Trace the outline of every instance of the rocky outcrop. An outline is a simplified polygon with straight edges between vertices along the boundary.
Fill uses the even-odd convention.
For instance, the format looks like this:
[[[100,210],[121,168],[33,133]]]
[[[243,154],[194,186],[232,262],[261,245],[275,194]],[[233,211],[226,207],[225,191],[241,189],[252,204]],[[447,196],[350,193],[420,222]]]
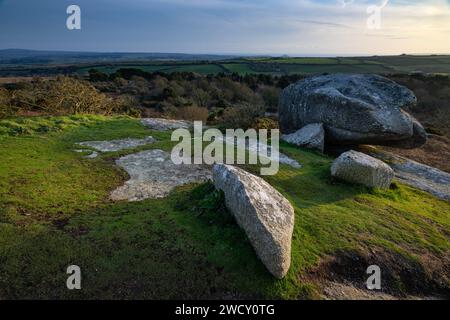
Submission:
[[[335,74],[311,77],[300,81],[287,87],[280,96],[279,115],[280,129],[285,134],[292,133],[311,123],[324,123],[327,143],[338,144],[370,144],[393,145],[397,147],[413,148],[423,145],[426,141],[426,132],[419,122],[405,111],[410,106],[416,104],[416,98],[412,91],[386,78],[376,75],[342,74]]]
[[[435,168],[417,162],[410,159],[393,154],[385,151],[377,150],[364,150],[372,156],[387,162],[394,171],[396,179],[405,184],[430,193],[439,198],[445,200],[450,200],[450,174]]]
[[[214,165],[213,170],[213,178],[216,188],[224,192],[226,205],[235,218],[238,224],[246,233],[259,258],[270,272],[277,278],[283,278],[289,270],[291,258],[291,243],[294,224],[294,209],[287,199],[282,196],[279,192],[262,179],[234,166],[224,165]]]
[[[370,187],[384,189],[388,189],[394,177],[394,172],[388,165],[381,161],[363,153],[358,152],[351,150],[340,155],[333,163],[331,167],[331,173],[334,178],[353,183],[361,184]]]
[[[159,118],[143,118],[145,119],[141,119],[141,123],[148,128],[153,130],[162,131],[166,131],[178,129],[182,128],[183,129],[191,129],[193,126],[192,122],[187,121],[183,120],[171,120]]]
[[[271,159],[272,150],[271,146],[261,142],[262,141],[258,141],[254,144],[250,145],[246,142],[242,143],[243,142],[236,141],[234,137],[226,137],[224,138],[219,138],[219,141],[222,140],[227,144],[236,146],[237,152],[241,149],[247,150],[251,153],[256,154],[260,159],[264,158],[268,160]],[[296,160],[278,151],[278,163],[288,165],[294,168],[299,169],[303,166]]]
[[[117,140],[103,141],[89,141],[78,143],[80,146],[89,147],[101,152],[113,152],[122,150],[126,149],[130,149],[145,145],[154,143],[156,141],[153,137],[149,136],[143,139],[134,139],[130,138]]]
[[[310,124],[291,134],[285,135],[282,136],[282,140],[294,145],[311,149],[319,151],[323,153],[324,147],[325,132],[322,124]]]
[[[175,187],[191,183],[207,181],[211,179],[211,170],[204,166],[200,165],[190,165],[186,164],[176,165],[171,161],[170,154],[164,151],[156,149],[144,151],[126,156],[116,160],[116,164],[123,169],[129,174],[130,178],[125,184],[112,192],[111,197],[112,200],[118,200],[139,201],[150,198],[152,199],[166,197]]]

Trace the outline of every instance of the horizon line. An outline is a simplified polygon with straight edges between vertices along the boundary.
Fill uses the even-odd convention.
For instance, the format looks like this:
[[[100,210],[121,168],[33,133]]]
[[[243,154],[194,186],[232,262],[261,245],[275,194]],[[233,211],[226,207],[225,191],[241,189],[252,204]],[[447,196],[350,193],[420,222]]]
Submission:
[[[193,52],[149,51],[89,51],[73,50],[51,49],[39,49],[17,48],[0,48],[0,51],[11,51],[15,50],[30,51],[43,52],[66,53],[73,53],[118,54],[168,54],[191,55],[202,55],[225,56],[231,56],[250,57],[259,56],[278,57],[286,56],[295,58],[308,57],[361,57],[384,56],[400,56],[404,55],[417,56],[440,55],[450,55],[450,53],[409,53],[387,54],[357,53],[346,54],[332,53],[316,53],[312,54],[302,53],[230,53],[215,53],[211,52],[205,53]]]

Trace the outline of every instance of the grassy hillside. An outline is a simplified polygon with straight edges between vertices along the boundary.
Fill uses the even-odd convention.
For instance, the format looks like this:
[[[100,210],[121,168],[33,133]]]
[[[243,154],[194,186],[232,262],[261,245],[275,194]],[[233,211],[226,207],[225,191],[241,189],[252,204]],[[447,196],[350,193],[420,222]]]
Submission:
[[[108,200],[109,192],[126,180],[126,175],[114,166],[113,159],[124,154],[147,148],[171,149],[170,134],[148,131],[135,119],[124,117],[77,116],[53,118],[15,119],[0,123],[0,288],[0,298],[221,298],[225,297],[274,298],[319,298],[321,278],[348,279],[349,275],[339,272],[339,265],[333,265],[334,274],[323,275],[330,257],[353,254],[361,258],[370,257],[370,262],[389,267],[391,271],[386,276],[389,291],[397,294],[426,293],[448,287],[448,276],[450,220],[450,204],[398,183],[389,191],[379,191],[334,182],[330,179],[329,170],[332,159],[312,152],[282,145],[282,151],[304,164],[302,170],[283,166],[277,175],[265,178],[289,199],[295,208],[296,217],[292,251],[292,266],[286,278],[280,281],[272,278],[259,261],[244,234],[226,213],[221,199],[210,184],[190,185],[178,189],[165,199],[114,203]],[[82,154],[73,152],[75,142],[145,136],[151,134],[160,141],[156,144],[124,152],[105,154],[94,160],[82,158]],[[66,267],[72,264],[80,265],[83,274],[82,291],[66,290]],[[13,131],[14,123],[23,129]],[[246,168],[257,173],[255,166]],[[45,133],[38,129],[45,126]]]

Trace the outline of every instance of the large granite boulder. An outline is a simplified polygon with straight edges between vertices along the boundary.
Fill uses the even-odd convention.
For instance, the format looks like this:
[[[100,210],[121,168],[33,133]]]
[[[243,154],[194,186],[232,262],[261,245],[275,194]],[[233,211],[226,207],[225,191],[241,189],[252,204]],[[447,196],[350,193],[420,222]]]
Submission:
[[[281,139],[291,144],[298,146],[323,152],[324,148],[325,131],[322,124],[310,124],[297,131],[291,134],[281,136]]]
[[[294,209],[287,199],[264,180],[237,167],[221,164],[213,166],[213,178],[216,188],[224,192],[226,205],[235,218],[238,224],[246,233],[259,258],[270,272],[277,278],[282,279],[286,274],[290,266],[291,256],[291,243],[294,224]]]
[[[370,144],[393,145],[399,147],[412,148],[422,146],[426,141],[426,132],[419,122],[404,110],[416,103],[416,98],[412,91],[386,78],[376,75],[344,74],[335,74],[311,77],[300,81],[287,87],[282,93],[280,97],[279,115],[280,129],[285,135],[296,131],[311,123],[324,123],[327,143],[338,144]]]
[[[340,155],[333,163],[331,167],[331,173],[333,177],[349,182],[360,184],[370,187],[384,189],[388,189],[394,176],[394,171],[388,165],[381,161],[363,153],[351,150]]]

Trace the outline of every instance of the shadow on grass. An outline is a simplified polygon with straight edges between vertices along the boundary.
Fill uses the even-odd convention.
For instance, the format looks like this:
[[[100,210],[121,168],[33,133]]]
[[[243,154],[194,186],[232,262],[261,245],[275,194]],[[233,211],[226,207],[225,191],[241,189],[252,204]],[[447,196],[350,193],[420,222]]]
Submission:
[[[29,226],[24,229],[11,225],[1,225],[0,273],[0,297],[9,298],[118,299],[187,299],[256,298],[279,297],[280,282],[272,278],[257,258],[244,233],[225,212],[216,208],[210,199],[204,197],[210,185],[206,184],[197,187],[185,186],[172,193],[168,198],[131,203],[121,202],[76,215],[69,219],[54,222],[51,226]],[[82,291],[68,291],[65,286],[67,265],[79,265],[82,270]]]

